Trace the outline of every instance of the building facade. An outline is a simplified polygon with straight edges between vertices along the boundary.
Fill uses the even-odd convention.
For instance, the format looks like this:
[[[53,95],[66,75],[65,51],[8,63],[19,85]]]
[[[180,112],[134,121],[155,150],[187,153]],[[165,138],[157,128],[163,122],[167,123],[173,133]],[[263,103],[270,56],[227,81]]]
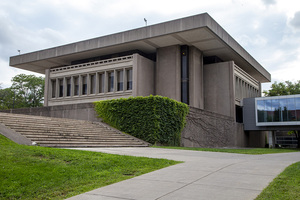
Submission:
[[[85,103],[108,99],[135,96],[162,95],[183,102],[194,108],[214,113],[220,116],[229,117],[234,122],[232,126],[241,127],[243,122],[242,108],[243,104],[242,98],[259,97],[261,93],[261,83],[270,81],[272,76],[247,52],[218,24],[205,12],[204,14],[184,18],[119,33],[65,45],[26,54],[10,57],[10,66],[45,74],[45,106],[52,106]],[[243,128],[234,128],[234,131],[241,135],[245,134]],[[237,142],[229,144],[235,146],[246,146],[242,143]]]

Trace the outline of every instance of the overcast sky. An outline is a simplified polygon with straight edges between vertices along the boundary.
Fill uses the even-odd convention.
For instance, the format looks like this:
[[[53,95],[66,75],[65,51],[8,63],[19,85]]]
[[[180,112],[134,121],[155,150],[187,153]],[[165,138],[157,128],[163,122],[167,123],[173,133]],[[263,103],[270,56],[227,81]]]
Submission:
[[[266,69],[272,74],[272,82],[289,80],[294,81],[300,80],[300,0],[294,0],[179,0],[154,0],[148,1],[136,0],[13,0],[0,0],[0,81],[2,88],[11,86],[11,77],[21,73],[31,74],[30,72],[9,67],[9,57],[19,54],[17,50],[21,50],[21,54],[78,41],[120,32],[144,26],[144,18],[146,18],[149,25],[207,12],[234,38]],[[269,89],[270,84],[263,84],[263,89]]]

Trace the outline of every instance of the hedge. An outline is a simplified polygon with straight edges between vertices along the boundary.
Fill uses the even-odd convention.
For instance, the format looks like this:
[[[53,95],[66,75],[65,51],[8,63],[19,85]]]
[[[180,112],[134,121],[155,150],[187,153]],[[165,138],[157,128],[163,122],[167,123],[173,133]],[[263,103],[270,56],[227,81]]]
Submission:
[[[180,144],[181,132],[185,125],[186,121],[186,115],[188,114],[189,108],[186,104],[176,101],[166,97],[156,96],[149,96],[147,97],[134,97],[99,101],[94,103],[96,111],[99,117],[103,119],[104,122],[122,131],[132,135],[138,138],[153,144],[172,145],[179,146]]]

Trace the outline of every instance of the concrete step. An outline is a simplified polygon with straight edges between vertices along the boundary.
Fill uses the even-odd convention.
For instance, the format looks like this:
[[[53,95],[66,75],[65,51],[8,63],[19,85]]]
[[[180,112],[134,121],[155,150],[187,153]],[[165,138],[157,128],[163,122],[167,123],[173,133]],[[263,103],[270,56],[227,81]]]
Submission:
[[[1,123],[37,143],[41,146],[56,147],[109,147],[142,147],[147,146],[149,144],[126,134],[109,129],[101,124],[86,121],[69,119],[62,119],[45,117],[24,115],[16,114],[0,113],[0,123]]]

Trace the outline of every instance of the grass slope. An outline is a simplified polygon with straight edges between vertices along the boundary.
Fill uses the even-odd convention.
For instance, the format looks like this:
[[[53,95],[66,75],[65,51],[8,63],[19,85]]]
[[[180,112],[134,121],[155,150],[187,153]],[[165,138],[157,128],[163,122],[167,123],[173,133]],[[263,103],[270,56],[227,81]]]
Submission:
[[[62,199],[82,193],[107,185],[130,178],[178,163],[179,162],[162,159],[154,159],[137,157],[113,155],[95,152],[47,148],[43,147],[19,145],[0,135],[0,199]]]
[[[268,187],[264,189],[262,193],[255,199],[258,200],[293,200],[300,199],[300,162],[298,162],[288,167],[276,178],[270,183]]]
[[[245,154],[249,154],[256,155],[263,154],[282,153],[296,152],[300,150],[298,149],[277,149],[261,148],[257,148],[239,149],[227,149],[211,148],[207,148],[181,147],[160,146],[153,146],[151,147],[158,148],[166,148],[170,149],[189,150],[200,151],[219,152],[232,153]]]

